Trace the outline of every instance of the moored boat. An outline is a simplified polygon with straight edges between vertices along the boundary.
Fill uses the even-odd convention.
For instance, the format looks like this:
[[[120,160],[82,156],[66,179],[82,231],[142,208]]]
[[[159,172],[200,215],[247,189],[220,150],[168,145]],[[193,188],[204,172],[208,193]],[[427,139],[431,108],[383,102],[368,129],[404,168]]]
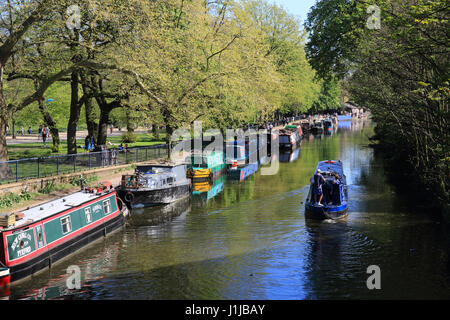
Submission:
[[[300,128],[299,128],[295,126],[287,126],[287,128],[279,130],[279,144],[280,150],[284,151],[285,150],[293,150],[300,146],[301,142],[301,137],[299,133]]]
[[[311,131],[314,134],[319,134],[323,133],[324,129],[323,122],[320,120],[315,120],[312,126]]]
[[[338,115],[337,117],[339,122],[340,121],[351,121],[352,119],[352,115],[350,114],[346,114],[348,115]]]
[[[242,167],[246,165],[252,160],[257,159],[258,153],[258,146],[257,139],[251,139],[245,141],[241,140],[237,140],[226,143],[226,162],[229,167]]]
[[[118,188],[118,192],[121,198],[132,208],[138,208],[171,203],[175,201],[189,196],[190,188],[190,183],[186,176],[186,164],[164,163],[148,163],[137,166],[133,175],[123,175],[121,184]]]
[[[51,266],[63,258],[72,254],[91,243],[122,227],[128,214],[128,209],[118,197],[116,192],[110,183],[105,183],[101,188],[89,188],[55,200],[41,204],[18,213],[7,215],[7,219],[3,221],[0,233],[0,284],[6,285],[10,282],[22,280],[39,272]]]
[[[305,205],[305,214],[306,218],[323,220],[328,219],[333,219],[333,220],[345,218],[348,214],[348,202],[346,181],[346,177],[343,171],[342,161],[328,160],[319,162],[316,168],[315,174],[311,181],[310,190]],[[318,187],[318,181],[321,175],[324,179],[322,182],[321,187]]]
[[[243,167],[228,170],[228,176],[231,180],[235,180],[241,182],[242,182],[252,175],[256,172],[258,171],[259,166],[258,162],[254,162],[247,165]]]
[[[333,130],[333,123],[331,119],[327,119],[323,120],[323,126],[325,133],[331,133]]]
[[[220,176],[226,172],[227,167],[225,159],[224,153],[220,151],[214,151],[214,152],[198,154],[193,154],[186,158],[187,167],[187,171],[186,176],[194,182],[199,181],[210,181]]]

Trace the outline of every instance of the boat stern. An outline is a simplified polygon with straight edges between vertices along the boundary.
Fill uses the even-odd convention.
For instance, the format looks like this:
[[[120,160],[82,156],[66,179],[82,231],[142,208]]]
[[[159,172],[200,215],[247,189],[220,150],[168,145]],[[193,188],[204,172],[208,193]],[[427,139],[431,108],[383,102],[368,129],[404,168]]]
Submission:
[[[348,207],[346,203],[338,205],[320,205],[307,202],[305,206],[305,216],[307,219],[322,220],[336,220],[346,218],[348,215]]]
[[[193,168],[195,169],[188,169],[186,175],[188,179],[191,179],[197,181],[202,180],[206,180],[210,179],[212,171],[210,170],[212,169],[197,169]]]

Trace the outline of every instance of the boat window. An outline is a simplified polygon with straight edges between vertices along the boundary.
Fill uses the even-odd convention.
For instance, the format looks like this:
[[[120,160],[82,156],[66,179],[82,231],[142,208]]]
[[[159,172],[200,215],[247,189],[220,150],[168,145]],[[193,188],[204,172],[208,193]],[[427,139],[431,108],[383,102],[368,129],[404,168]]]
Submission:
[[[167,180],[167,184],[168,182],[169,184],[174,182],[174,178],[170,177],[172,178],[168,178]]]
[[[62,230],[63,234],[64,234],[68,233],[72,231],[72,228],[70,216],[65,216],[67,217],[61,218],[61,222]]]
[[[91,209],[92,208],[88,207],[84,209],[86,210],[85,211],[86,223],[88,223],[92,222],[92,216]]]
[[[111,208],[111,204],[110,199],[106,199],[108,200],[103,201],[103,205],[104,213],[107,214],[111,213],[112,209]]]

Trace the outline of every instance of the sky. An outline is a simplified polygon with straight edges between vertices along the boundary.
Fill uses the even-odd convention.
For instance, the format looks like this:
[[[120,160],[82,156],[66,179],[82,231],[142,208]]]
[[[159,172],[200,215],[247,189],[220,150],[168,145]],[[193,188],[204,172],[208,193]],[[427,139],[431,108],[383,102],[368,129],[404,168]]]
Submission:
[[[271,0],[271,2],[280,5],[286,9],[286,11],[297,16],[301,19],[302,23],[306,20],[309,9],[315,4],[316,0]]]

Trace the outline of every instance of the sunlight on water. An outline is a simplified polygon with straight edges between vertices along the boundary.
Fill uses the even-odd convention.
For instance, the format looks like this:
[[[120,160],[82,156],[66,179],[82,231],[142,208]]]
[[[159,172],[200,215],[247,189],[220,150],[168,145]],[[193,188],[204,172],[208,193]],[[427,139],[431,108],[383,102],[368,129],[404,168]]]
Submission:
[[[289,162],[281,163],[279,173],[274,176],[263,176],[258,172],[242,183],[227,181],[222,191],[209,199],[203,194],[164,208],[140,209],[133,212],[128,225],[125,229],[92,246],[42,274],[12,288],[10,298],[53,299],[62,298],[69,299],[311,299],[450,298],[448,235],[444,225],[431,219],[423,212],[411,212],[403,200],[398,198],[386,182],[382,164],[367,145],[374,128],[370,123],[360,121],[348,124],[331,136],[320,136],[304,139],[298,157],[285,157]],[[309,181],[318,160],[342,159],[347,177],[349,200],[349,217],[344,221],[307,221],[304,217],[304,205],[309,189]],[[74,264],[80,266],[82,273],[82,290],[68,291],[65,285],[67,267]],[[382,290],[371,291],[366,288],[367,268],[370,264],[380,266],[382,274]]]

